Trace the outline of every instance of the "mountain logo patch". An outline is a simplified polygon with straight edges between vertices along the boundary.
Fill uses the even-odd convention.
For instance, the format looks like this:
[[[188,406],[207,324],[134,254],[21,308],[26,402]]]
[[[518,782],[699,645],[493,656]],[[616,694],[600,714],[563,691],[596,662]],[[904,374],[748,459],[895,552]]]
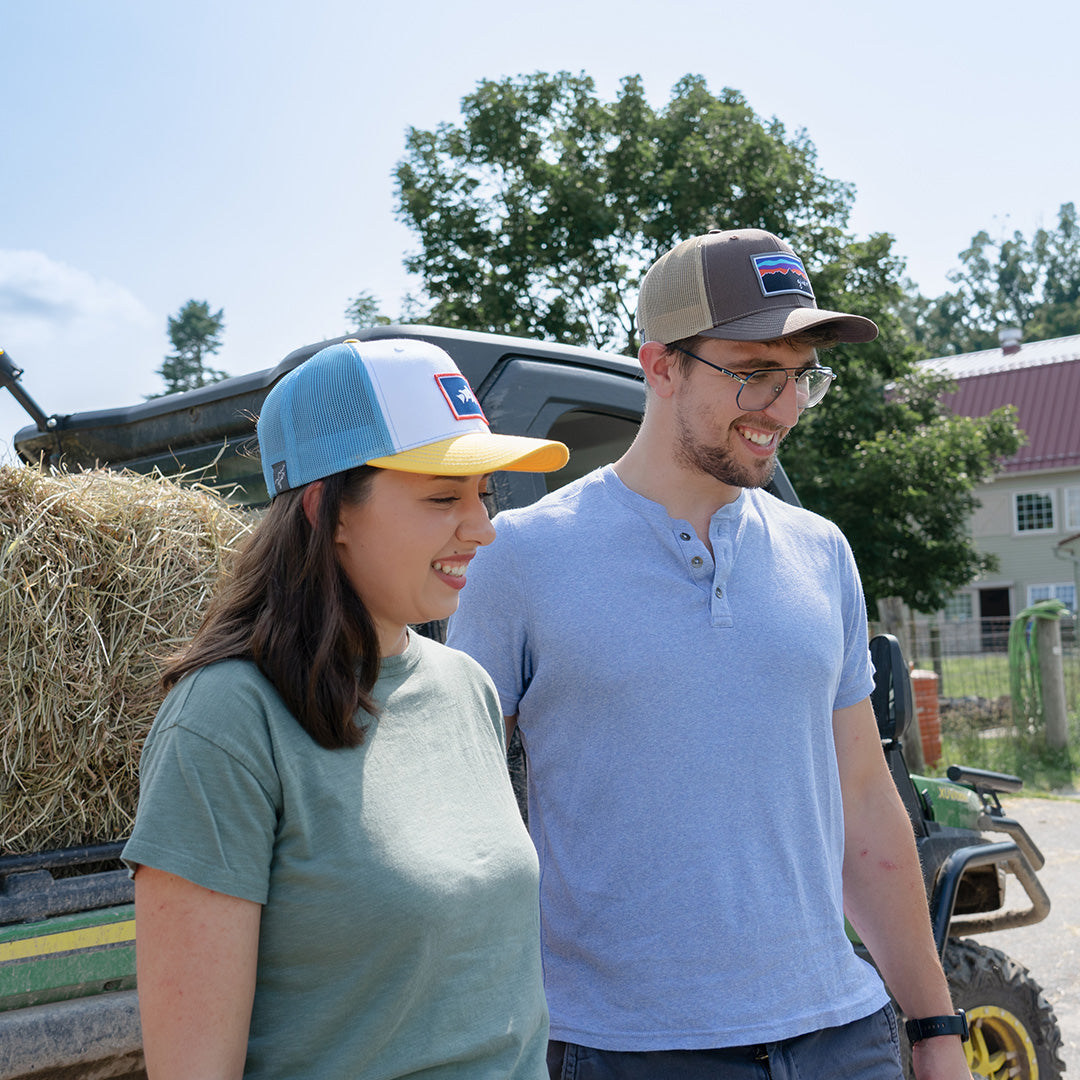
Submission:
[[[763,295],[770,296],[791,293],[798,293],[813,298],[814,294],[807,273],[801,260],[795,255],[774,252],[766,254],[751,256]]]

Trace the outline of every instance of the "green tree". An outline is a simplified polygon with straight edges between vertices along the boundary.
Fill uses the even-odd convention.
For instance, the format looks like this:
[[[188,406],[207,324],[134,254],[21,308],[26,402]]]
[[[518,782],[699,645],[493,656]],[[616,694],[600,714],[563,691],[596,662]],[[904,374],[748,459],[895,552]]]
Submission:
[[[174,352],[167,356],[157,372],[164,380],[166,387],[162,394],[149,396],[155,397],[200,387],[228,377],[227,373],[207,366],[206,358],[220,351],[224,327],[223,308],[212,314],[207,301],[197,301],[192,299],[182,306],[176,316],[168,317],[167,330]]]
[[[370,291],[362,291],[349,301],[344,313],[347,325],[350,330],[357,331],[371,326],[391,324],[392,320],[381,313],[379,301]]]
[[[858,395],[831,394],[822,407],[806,414],[785,444],[783,462],[805,505],[835,521],[846,534],[856,554],[872,615],[874,599],[897,596],[917,611],[936,612],[957,589],[997,567],[997,558],[976,550],[969,531],[970,517],[978,505],[973,488],[995,472],[1001,460],[1014,454],[1023,441],[1013,407],[998,409],[983,419],[954,416],[943,408],[939,393],[948,386],[937,378],[912,372],[868,400],[873,379],[862,378],[849,367],[846,382],[859,388]],[[870,404],[871,414],[853,419],[853,415]]]
[[[915,365],[921,351],[904,330],[909,301],[902,260],[891,253],[892,238],[881,233],[866,240],[850,240],[834,260],[813,274],[819,306],[851,311],[873,319],[881,330],[875,342],[834,347],[820,357],[839,376],[823,405],[804,414],[783,445],[783,464],[805,505],[837,523],[849,539],[858,561],[872,616],[878,599],[897,596],[917,611],[937,611],[954,591],[995,566],[994,559],[976,550],[968,526],[976,505],[974,486],[993,475],[1001,461],[1015,453],[1023,441],[1012,410],[1001,410],[984,419],[953,416],[942,404],[941,394],[950,387],[948,380],[925,373]]]
[[[959,257],[963,266],[947,275],[956,288],[932,300],[921,296],[913,297],[907,320],[911,333],[930,355],[936,356],[998,347],[998,330],[1006,326],[1020,327],[1027,341],[1080,333],[1080,225],[1073,202],[1061,205],[1055,229],[1037,229],[1029,241],[1019,230],[995,240],[986,230],[980,231]]]
[[[431,303],[429,320],[444,325],[539,337],[637,353],[635,310],[640,280],[653,259],[676,243],[711,228],[760,227],[786,237],[810,269],[819,305],[865,315],[877,321],[882,333],[872,344],[836,347],[823,358],[840,376],[823,408],[808,411],[785,445],[783,461],[806,505],[834,520],[847,534],[860,564],[869,599],[897,595],[919,610],[933,610],[985,565],[966,530],[974,486],[1019,444],[1014,422],[1006,415],[979,420],[951,417],[937,402],[941,384],[915,374],[919,347],[909,332],[916,303],[887,233],[856,241],[846,230],[854,189],[819,172],[815,148],[804,131],[790,137],[778,120],[761,120],[738,91],[726,88],[715,97],[697,74],[681,78],[664,108],[648,105],[639,76],[623,78],[615,102],[600,101],[590,78],[561,72],[482,82],[462,102],[462,124],[408,132],[405,156],[396,169],[400,217],[416,232],[420,249],[405,259],[406,268],[419,274]]]
[[[816,166],[816,150],[802,131],[789,138],[780,122],[760,120],[740,93],[729,88],[714,97],[701,76],[687,75],[675,85],[669,104],[656,111],[646,100],[640,76],[625,77],[614,103],[599,100],[591,77],[560,72],[481,82],[462,102],[462,125],[442,124],[433,131],[409,128],[405,156],[396,169],[400,217],[417,233],[421,250],[405,258],[406,269],[419,274],[432,305],[428,318],[445,326],[475,327],[636,352],[635,302],[642,274],[655,258],[681,238],[715,227],[758,226],[784,235],[810,256],[836,248],[854,195],[851,186],[825,177]]]

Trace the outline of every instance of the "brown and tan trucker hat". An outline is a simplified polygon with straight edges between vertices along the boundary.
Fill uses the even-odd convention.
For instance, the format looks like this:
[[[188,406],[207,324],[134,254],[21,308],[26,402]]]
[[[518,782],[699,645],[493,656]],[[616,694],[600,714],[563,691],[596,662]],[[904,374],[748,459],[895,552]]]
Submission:
[[[643,342],[654,341],[666,344],[697,335],[740,341],[772,341],[828,322],[841,342],[867,342],[878,336],[876,323],[861,316],[818,309],[810,280],[802,262],[787,243],[765,230],[741,229],[728,231],[715,230],[682,242],[658,259],[647,272],[640,291],[637,319]]]

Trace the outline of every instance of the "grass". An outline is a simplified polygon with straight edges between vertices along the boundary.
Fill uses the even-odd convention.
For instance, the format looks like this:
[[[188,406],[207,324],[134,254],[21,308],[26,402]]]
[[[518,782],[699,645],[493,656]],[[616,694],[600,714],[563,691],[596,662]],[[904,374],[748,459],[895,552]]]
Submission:
[[[1010,676],[1008,655],[1003,652],[988,652],[976,655],[944,657],[941,661],[939,695],[948,698],[976,697],[992,699],[1010,695]],[[1071,710],[1080,710],[1080,657],[1074,647],[1066,649],[1063,666],[1067,701]],[[932,670],[930,662],[920,661],[918,666]]]
[[[970,656],[944,657],[940,662],[939,696],[942,700],[941,723],[942,757],[936,766],[927,770],[932,775],[944,775],[948,764],[958,764],[1020,776],[1028,792],[1080,791],[1080,660],[1073,649],[1067,649],[1065,660],[1065,687],[1069,714],[1066,750],[1048,749],[1042,727],[1019,731],[1013,725],[1008,654],[991,652]],[[929,669],[930,663],[919,663]]]
[[[1080,791],[1080,726],[1073,715],[1070,726],[1070,746],[1063,750],[1052,750],[1047,747],[1042,733],[1011,734],[955,737],[942,734],[942,756],[937,766],[927,771],[932,775],[943,776],[948,765],[957,764],[1019,776],[1023,781],[1028,793],[1073,792]]]
[[[935,767],[927,770],[932,775],[942,776],[950,763],[1010,774],[1021,778],[1029,792],[1080,792],[1080,710],[1074,709],[1069,713],[1066,749],[1054,750],[1046,746],[1045,732],[1040,726],[1018,731],[1013,725],[1008,697],[998,696],[989,700],[984,699],[979,708],[961,708],[943,711],[941,721],[941,758]]]
[[[939,685],[939,695],[949,697],[975,697],[994,698],[1010,693],[1008,656],[1003,653],[987,653],[976,656],[947,657],[942,660],[941,681]]]
[[[1055,752],[1046,746],[1044,726],[1038,724],[1019,731],[1013,723],[1009,657],[1001,641],[1002,651],[988,651],[971,655],[939,656],[935,663],[925,654],[918,656],[915,666],[924,670],[936,670],[939,676],[938,691],[940,701],[942,757],[936,766],[926,770],[932,775],[943,775],[948,764],[957,764],[1020,776],[1028,792],[1080,791],[1080,651],[1075,623],[1062,630],[1064,648],[1063,661],[1066,705],[1068,714],[1067,749]]]

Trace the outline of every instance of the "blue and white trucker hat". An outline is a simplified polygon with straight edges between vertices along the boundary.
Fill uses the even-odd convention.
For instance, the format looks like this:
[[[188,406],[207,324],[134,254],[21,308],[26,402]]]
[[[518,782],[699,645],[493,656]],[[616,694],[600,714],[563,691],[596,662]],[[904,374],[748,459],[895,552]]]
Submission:
[[[276,383],[265,400],[256,426],[264,477],[270,497],[337,473],[365,464],[393,470],[436,475],[476,475],[501,470],[547,472],[563,467],[570,456],[565,444],[555,441],[492,433],[475,394],[449,355],[434,344],[414,339],[383,339],[362,342],[350,339],[319,351]]]

